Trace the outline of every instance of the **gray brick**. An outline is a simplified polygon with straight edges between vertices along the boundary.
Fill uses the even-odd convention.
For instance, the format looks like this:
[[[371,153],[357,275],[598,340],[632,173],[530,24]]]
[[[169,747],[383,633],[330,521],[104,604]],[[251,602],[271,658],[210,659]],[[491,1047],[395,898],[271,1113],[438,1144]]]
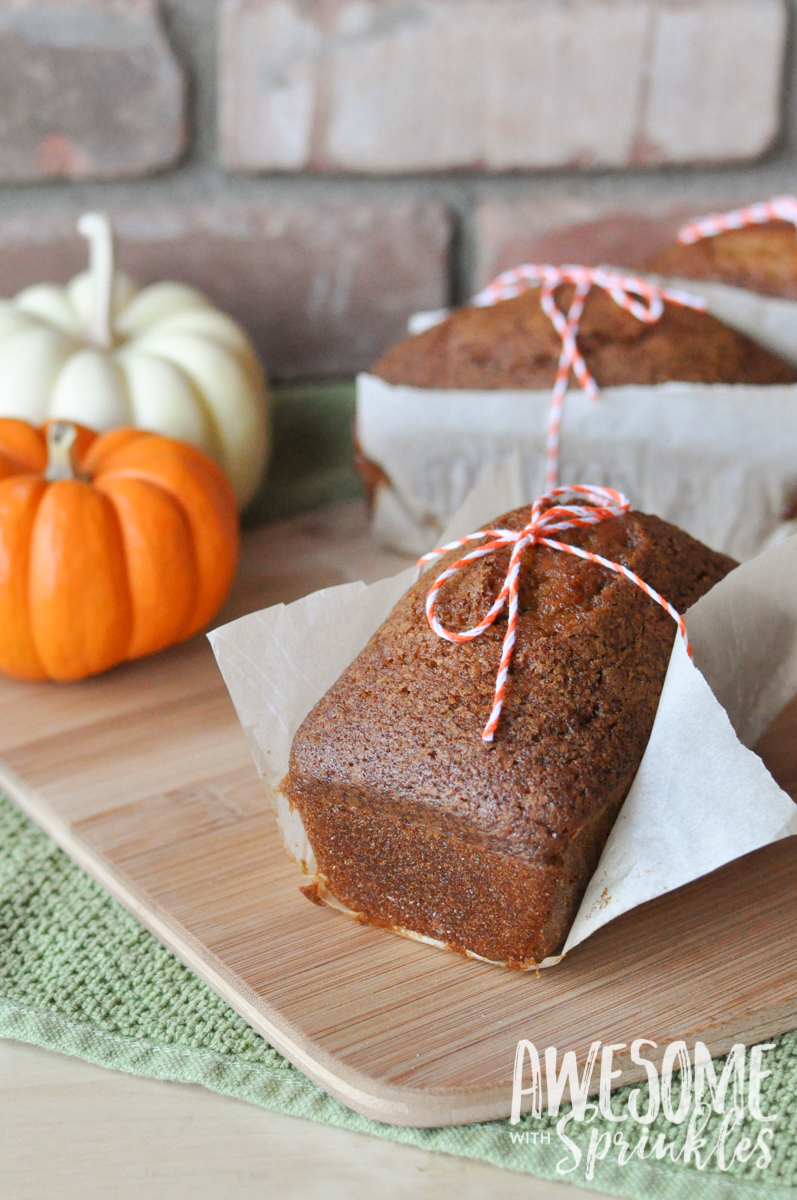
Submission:
[[[0,182],[28,182],[54,178],[79,179],[110,179],[148,174],[177,160],[186,143],[183,115],[184,89],[182,73],[168,45],[158,16],[156,0],[0,0]]]

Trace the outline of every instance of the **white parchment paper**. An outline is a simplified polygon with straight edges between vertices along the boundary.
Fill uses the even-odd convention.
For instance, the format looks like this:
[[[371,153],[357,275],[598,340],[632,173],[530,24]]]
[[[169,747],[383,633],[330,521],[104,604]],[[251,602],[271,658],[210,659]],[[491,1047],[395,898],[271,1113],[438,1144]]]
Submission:
[[[794,537],[734,571],[691,609],[687,618],[697,666],[689,661],[680,638],[676,639],[652,734],[638,773],[586,893],[566,943],[565,953],[616,916],[775,840],[797,833],[797,807],[773,780],[758,757],[749,749],[797,689],[797,541]],[[277,788],[287,772],[292,739],[304,717],[360,651],[417,575],[414,567],[373,585],[353,583],[319,591],[291,604],[264,609],[212,631],[209,638],[269,796],[277,811],[287,850],[307,873],[315,872],[315,859],[300,820]],[[506,469],[490,468],[443,536],[445,541],[473,530],[519,504],[523,483],[517,456]]]
[[[797,493],[797,386],[667,384],[605,388],[595,402],[577,388],[567,393],[561,434],[559,479],[564,483],[583,481],[619,488],[630,498],[633,506],[673,522],[711,547],[743,561],[758,552],[777,531],[785,508]],[[373,375],[358,378],[357,431],[364,454],[382,467],[392,484],[377,490],[373,533],[384,543],[418,555],[439,542],[440,532],[488,465],[504,463],[516,450],[520,451],[524,484],[522,502],[529,502],[544,490],[546,432],[551,391],[429,390],[390,385]]]

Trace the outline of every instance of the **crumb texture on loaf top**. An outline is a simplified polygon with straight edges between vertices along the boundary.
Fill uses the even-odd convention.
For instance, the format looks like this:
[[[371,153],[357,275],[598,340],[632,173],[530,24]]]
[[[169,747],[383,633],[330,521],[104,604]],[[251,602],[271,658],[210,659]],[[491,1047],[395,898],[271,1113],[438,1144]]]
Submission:
[[[791,222],[778,221],[763,225],[756,225],[724,232],[686,245],[676,242],[669,244],[646,261],[643,269],[672,277],[720,282],[766,295],[797,300],[797,230]]]
[[[670,381],[709,383],[787,384],[797,382],[797,370],[781,358],[708,314],[666,302],[661,320],[652,324],[643,323],[621,307],[602,289],[594,287],[587,298],[578,333],[578,346],[598,387],[657,384]],[[540,304],[540,289],[532,288],[515,298],[485,308],[469,306],[457,310],[442,323],[418,335],[405,338],[387,351],[372,368],[372,373],[389,383],[425,388],[546,389],[554,385],[562,342]],[[574,292],[572,285],[562,285],[555,294],[558,307],[566,312]]]
[[[548,861],[561,854],[580,829],[609,805],[616,808],[636,772],[650,734],[676,630],[674,620],[636,586],[607,569],[544,546],[534,546],[522,555],[517,636],[502,718],[492,747],[486,748],[480,736],[490,710],[506,624],[505,612],[481,638],[457,646],[438,637],[429,627],[423,606],[434,578],[463,552],[455,550],[430,568],[406,594],[354,662],[306,718],[293,742],[288,791],[355,808],[387,803],[411,821],[428,822],[500,851]],[[561,538],[626,565],[683,612],[736,564],[656,517],[634,512],[562,534]],[[436,613],[446,627],[460,631],[480,622],[503,584],[509,558],[509,549],[469,564],[443,585]],[[495,524],[519,530],[529,518],[528,506],[496,519]]]

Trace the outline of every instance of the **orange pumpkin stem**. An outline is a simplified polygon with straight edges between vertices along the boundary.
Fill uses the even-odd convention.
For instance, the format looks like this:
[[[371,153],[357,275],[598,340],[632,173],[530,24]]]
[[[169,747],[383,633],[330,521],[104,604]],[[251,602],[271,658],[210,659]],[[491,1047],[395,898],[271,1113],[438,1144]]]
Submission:
[[[47,427],[47,444],[48,460],[44,478],[50,481],[65,480],[75,478],[75,472],[72,461],[71,451],[78,432],[74,425],[56,420]]]

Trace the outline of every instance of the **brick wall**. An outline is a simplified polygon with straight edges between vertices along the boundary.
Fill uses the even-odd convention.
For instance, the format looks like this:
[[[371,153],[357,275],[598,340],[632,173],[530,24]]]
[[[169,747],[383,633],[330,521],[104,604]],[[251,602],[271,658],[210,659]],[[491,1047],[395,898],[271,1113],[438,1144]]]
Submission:
[[[466,298],[499,269],[529,258],[632,263],[671,235],[684,216],[797,189],[793,0],[220,0],[0,0],[0,295],[42,278],[66,279],[81,263],[85,247],[74,235],[74,217],[86,207],[105,206],[116,219],[121,262],[143,281],[172,276],[196,283],[248,325],[273,376],[284,379],[342,376],[366,365],[403,330],[408,312]]]

